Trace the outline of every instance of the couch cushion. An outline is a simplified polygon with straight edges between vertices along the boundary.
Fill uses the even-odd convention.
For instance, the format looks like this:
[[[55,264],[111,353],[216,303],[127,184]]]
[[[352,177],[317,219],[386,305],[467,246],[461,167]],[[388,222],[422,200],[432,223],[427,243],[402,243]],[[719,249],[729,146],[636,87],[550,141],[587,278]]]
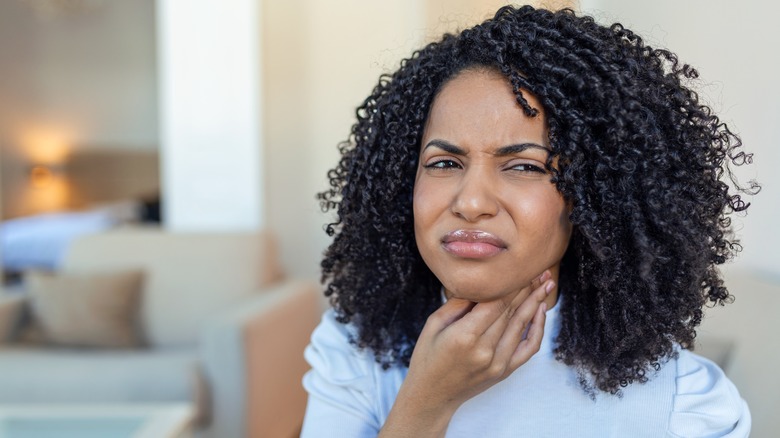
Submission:
[[[273,241],[268,233],[172,233],[157,229],[121,229],[112,232],[82,237],[74,242],[63,260],[63,272],[80,272],[102,269],[142,268],[145,273],[145,280],[142,309],[142,322],[147,341],[154,346],[194,346],[204,321],[215,312],[229,308],[255,293],[262,286],[278,280],[281,274]]]
[[[196,406],[205,393],[197,364],[196,351],[137,351],[109,350],[73,351],[61,349],[36,349],[4,346],[0,350],[0,403],[22,403],[33,402],[50,403],[71,402],[76,403],[192,401]]]
[[[139,314],[143,273],[134,269],[133,271],[99,272],[88,274],[55,274],[40,272],[28,272],[24,278],[27,286],[32,320],[32,325],[39,329],[45,342],[56,345],[67,346],[113,348],[127,348],[140,346],[142,342],[139,330]]]
[[[26,304],[26,297],[20,293],[9,293],[0,289],[0,343],[4,343],[9,341],[15,336],[18,331],[19,326],[23,319],[24,311]]]

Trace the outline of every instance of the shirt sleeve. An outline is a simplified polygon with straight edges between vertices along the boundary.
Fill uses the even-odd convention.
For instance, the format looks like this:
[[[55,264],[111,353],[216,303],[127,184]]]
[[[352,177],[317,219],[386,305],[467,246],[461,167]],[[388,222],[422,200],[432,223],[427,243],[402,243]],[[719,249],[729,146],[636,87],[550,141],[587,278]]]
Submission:
[[[336,321],[334,312],[331,308],[324,315],[320,324],[313,333],[310,345],[306,348],[304,356],[312,368],[303,378],[303,385],[309,395],[301,438],[325,437],[377,437],[380,426],[374,406],[376,401],[373,373],[374,359],[369,353],[360,351],[350,343],[350,327]]]
[[[716,364],[687,350],[682,350],[677,361],[678,374],[676,382],[677,386],[670,422],[670,435],[676,437],[720,437],[737,438],[748,437],[751,429],[751,417],[747,404],[740,396],[735,386]]]

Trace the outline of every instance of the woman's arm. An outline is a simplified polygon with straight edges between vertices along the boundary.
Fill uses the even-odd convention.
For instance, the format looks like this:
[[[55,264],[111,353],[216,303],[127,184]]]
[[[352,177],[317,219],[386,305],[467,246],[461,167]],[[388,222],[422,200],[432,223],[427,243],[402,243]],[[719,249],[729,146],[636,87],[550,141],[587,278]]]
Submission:
[[[545,300],[554,287],[554,282],[548,278],[550,273],[546,273],[531,285],[518,292],[515,296],[476,304],[462,299],[452,298],[428,318],[416,345],[407,375],[388,417],[379,434],[380,438],[431,436],[444,436],[451,418],[461,404],[507,377],[528,360],[539,350],[543,333],[546,307]],[[522,337],[530,323],[527,337]]]
[[[312,368],[303,378],[303,385],[308,393],[308,400],[301,438],[317,438],[325,436],[339,436],[354,438],[375,438],[381,426],[381,416],[377,408],[377,401],[384,391],[376,385],[383,384],[375,379],[375,360],[371,352],[357,349],[350,341],[354,334],[354,327],[337,322],[335,310],[329,309],[323,316],[322,321],[314,331],[309,346],[305,349],[304,356]]]
[[[714,362],[683,349],[676,360],[677,371],[676,390],[672,412],[670,418],[668,435],[675,437],[701,436],[714,437],[745,438],[749,436],[751,428],[751,416],[747,405],[740,395],[737,389],[720,368]]]

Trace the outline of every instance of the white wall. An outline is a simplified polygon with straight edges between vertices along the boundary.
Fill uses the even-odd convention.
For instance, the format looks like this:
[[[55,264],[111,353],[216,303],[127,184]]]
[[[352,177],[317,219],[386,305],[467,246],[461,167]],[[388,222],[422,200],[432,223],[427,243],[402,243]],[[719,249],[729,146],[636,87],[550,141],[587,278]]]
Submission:
[[[423,40],[424,30],[422,10],[416,0],[405,0],[390,2],[346,0],[337,3],[309,0],[269,1],[264,1],[263,22],[266,122],[265,140],[268,225],[280,236],[283,261],[288,271],[299,276],[318,277],[322,253],[330,241],[322,228],[330,217],[321,213],[314,194],[327,188],[326,172],[338,162],[337,143],[347,139],[354,118],[354,110],[371,91],[381,72],[394,70],[401,58],[409,55]]]
[[[516,5],[528,4],[553,10],[561,9],[566,7],[576,9],[580,0],[532,0],[522,1],[500,0],[424,0],[426,29],[429,40],[437,40],[444,32],[456,32],[479,23],[494,16],[495,12],[501,7],[509,4]]]
[[[618,21],[647,38],[648,42],[660,47],[667,47],[678,54],[680,58],[698,69],[704,85],[699,91],[718,115],[742,136],[746,150],[754,152],[754,165],[737,169],[744,182],[754,177],[763,185],[762,192],[754,198],[747,216],[733,218],[745,249],[734,262],[735,267],[760,272],[780,280],[780,235],[776,219],[780,214],[780,173],[776,169],[780,162],[780,88],[776,84],[777,73],[780,69],[780,35],[774,18],[780,11],[780,4],[755,0],[737,2],[732,0],[659,0],[651,2],[616,0],[583,0],[581,4],[584,12],[593,14],[603,23]]]
[[[207,0],[159,0],[157,4],[160,92],[160,111],[164,221],[166,229],[174,231],[199,231],[256,230],[263,225],[263,188],[261,88],[261,21],[259,0],[233,0],[222,2]]]

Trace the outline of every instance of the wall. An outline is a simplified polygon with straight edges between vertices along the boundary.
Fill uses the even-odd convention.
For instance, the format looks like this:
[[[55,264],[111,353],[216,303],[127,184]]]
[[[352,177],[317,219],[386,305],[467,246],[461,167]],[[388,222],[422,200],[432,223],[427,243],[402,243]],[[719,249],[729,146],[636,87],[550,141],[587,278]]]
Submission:
[[[164,220],[166,229],[172,231],[250,231],[263,227],[263,175],[262,109],[261,0],[231,0],[227,2],[215,2],[211,0],[157,0],[160,89],[160,110]]]
[[[267,223],[280,236],[283,261],[288,271],[296,275],[314,277],[319,276],[319,262],[329,240],[322,227],[330,218],[321,213],[314,194],[327,187],[326,172],[338,162],[337,144],[346,139],[353,121],[354,110],[372,89],[380,73],[395,68],[401,58],[408,55],[423,40],[423,16],[416,0],[405,0],[390,2],[355,0],[340,1],[337,8],[332,3],[309,0],[263,1],[265,124]]]
[[[746,217],[735,217],[735,228],[742,240],[745,249],[733,263],[736,268],[756,271],[780,281],[780,232],[777,232],[776,219],[780,214],[780,173],[775,170],[780,160],[780,124],[780,89],[776,85],[775,75],[780,69],[780,57],[776,55],[780,42],[780,35],[774,22],[775,14],[780,13],[780,5],[773,3],[692,0],[686,1],[662,0],[651,2],[630,2],[618,0],[582,0],[583,11],[594,13],[601,23],[618,21],[646,37],[647,41],[659,47],[668,47],[677,53],[681,59],[697,68],[702,77],[700,93],[717,114],[741,135],[746,149],[754,153],[754,165],[737,168],[737,174],[745,181],[755,178],[764,186],[760,194],[755,197]]]
[[[546,0],[515,2],[503,0],[424,0],[424,7],[426,31],[427,40],[437,40],[444,32],[454,32],[458,31],[492,17],[499,8],[508,4],[528,4],[553,10],[564,8],[578,9],[579,0]]]
[[[69,188],[62,179],[45,192],[28,187],[26,171],[29,165],[38,163],[59,164],[71,149],[85,147],[118,147],[152,149],[157,146],[157,112],[154,8],[154,0],[136,0],[117,2],[86,1],[87,10],[71,10],[60,13],[38,9],[44,2],[0,1],[0,97],[0,144],[2,151],[2,209],[5,216],[14,216],[61,208],[63,198]]]

